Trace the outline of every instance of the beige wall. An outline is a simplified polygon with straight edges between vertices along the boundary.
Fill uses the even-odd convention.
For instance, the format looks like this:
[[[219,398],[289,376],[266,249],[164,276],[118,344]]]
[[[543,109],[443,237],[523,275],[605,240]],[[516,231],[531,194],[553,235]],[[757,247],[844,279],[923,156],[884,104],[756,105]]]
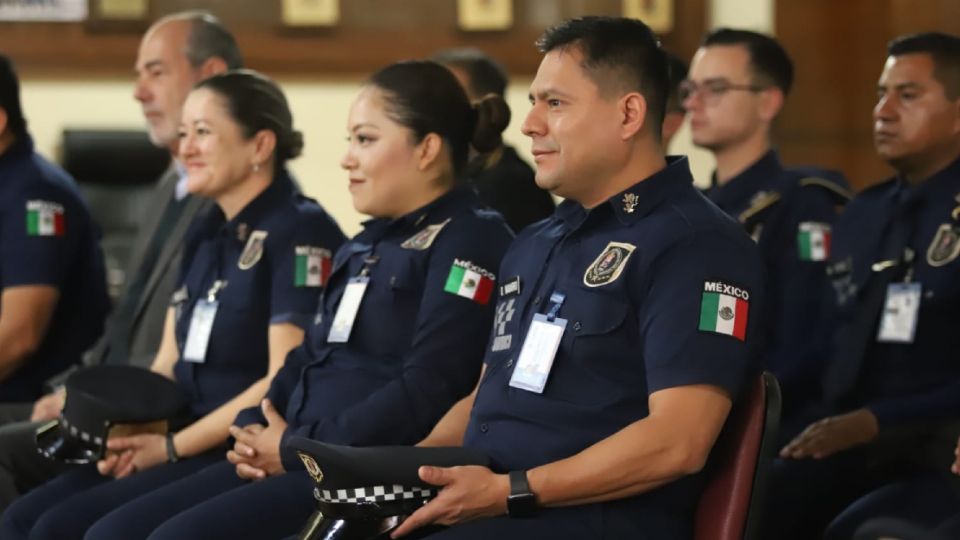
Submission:
[[[339,159],[345,147],[346,115],[361,78],[329,80],[280,80],[293,109],[295,122],[305,137],[305,153],[291,164],[291,168],[309,195],[318,199],[338,221],[348,234],[356,233],[364,217],[353,210],[348,193],[345,174],[339,167]],[[73,80],[38,80],[24,79],[22,87],[23,105],[39,151],[52,159],[56,159],[62,130],[66,128],[139,128],[143,125],[138,105],[131,96],[131,80],[113,80],[85,82]],[[509,88],[507,99],[515,115],[504,137],[527,157],[528,141],[520,132],[520,125],[528,108],[527,95],[528,80],[518,80]],[[695,165],[701,178],[708,174],[712,164],[701,159]],[[689,145],[679,140],[674,146],[680,150]]]

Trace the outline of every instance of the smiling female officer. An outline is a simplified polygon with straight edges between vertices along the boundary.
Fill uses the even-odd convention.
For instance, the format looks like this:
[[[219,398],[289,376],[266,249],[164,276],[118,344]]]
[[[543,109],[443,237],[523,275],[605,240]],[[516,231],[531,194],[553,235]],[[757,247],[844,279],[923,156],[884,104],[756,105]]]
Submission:
[[[230,423],[241,409],[259,403],[289,351],[301,343],[329,267],[331,254],[343,241],[342,232],[314,201],[297,194],[283,162],[299,154],[302,143],[281,90],[271,81],[249,70],[217,75],[198,84],[186,101],[180,132],[180,157],[188,170],[188,191],[215,200],[218,205],[196,221],[187,237],[179,287],[172,300],[162,342],[151,369],[177,381],[190,397],[193,422],[174,434],[133,436],[111,440],[107,446],[116,452],[97,464],[99,471],[86,467],[70,472],[22,498],[7,510],[0,528],[1,538],[81,538],[91,523],[118,506],[156,488],[193,473],[221,457]]]
[[[470,144],[482,151],[498,144],[510,117],[502,98],[488,98],[472,107],[454,77],[444,68],[432,62],[408,62],[389,66],[374,74],[355,100],[348,118],[349,145],[341,164],[347,171],[354,208],[374,218],[335,255],[330,282],[304,344],[293,351],[274,380],[262,409],[242,411],[231,431],[237,441],[227,460],[121,508],[94,525],[86,539],[129,538],[281,538],[297,532],[312,511],[312,482],[295,454],[281,453],[281,441],[295,434],[348,445],[410,444],[425,436],[445,411],[475,385],[494,313],[491,295],[500,259],[512,237],[500,215],[480,209],[477,197],[457,180],[465,165]]]

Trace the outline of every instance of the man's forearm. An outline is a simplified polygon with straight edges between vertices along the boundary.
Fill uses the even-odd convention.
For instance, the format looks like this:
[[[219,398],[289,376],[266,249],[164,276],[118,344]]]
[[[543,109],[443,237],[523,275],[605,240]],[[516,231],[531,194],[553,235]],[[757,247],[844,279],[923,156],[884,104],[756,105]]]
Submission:
[[[456,446],[462,446],[466,427],[469,421],[470,414],[477,390],[455,404],[439,421],[427,437],[416,446],[427,447]]]

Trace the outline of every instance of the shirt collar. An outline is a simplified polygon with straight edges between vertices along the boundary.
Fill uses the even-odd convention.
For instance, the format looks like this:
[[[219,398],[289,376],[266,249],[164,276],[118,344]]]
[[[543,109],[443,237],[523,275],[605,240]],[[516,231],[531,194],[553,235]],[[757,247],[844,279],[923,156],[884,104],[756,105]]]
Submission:
[[[362,223],[363,230],[361,234],[365,240],[375,242],[389,231],[403,231],[413,229],[418,230],[424,226],[437,223],[454,214],[465,207],[477,206],[478,202],[477,195],[468,187],[459,185],[420,208],[398,218],[371,218]]]
[[[268,186],[250,202],[235,216],[231,220],[227,221],[221,209],[216,205],[212,208],[209,220],[207,224],[213,230],[218,229],[228,236],[234,236],[241,241],[245,241],[254,228],[259,226],[264,216],[274,209],[278,202],[288,198],[294,193],[293,184],[288,172],[284,169],[279,172]]]
[[[916,185],[911,185],[899,175],[896,180],[900,185],[897,190],[902,206],[911,208],[926,204],[932,199],[955,198],[960,194],[960,157],[949,165],[926,180]]]
[[[705,194],[709,199],[727,212],[736,210],[748,205],[757,193],[765,191],[775,191],[779,190],[784,169],[777,152],[771,149],[758,160],[746,169],[721,186],[717,181],[715,172],[712,178],[712,184]]]
[[[648,214],[664,201],[683,189],[689,188],[693,183],[693,178],[689,168],[689,163],[686,156],[668,156],[667,161],[667,166],[645,179],[635,184],[629,188],[610,198],[607,202],[621,223],[628,225]]]
[[[0,165],[6,164],[9,161],[15,160],[23,156],[33,154],[34,150],[34,144],[32,139],[29,135],[26,134],[22,135],[18,135],[16,139],[0,156]]]

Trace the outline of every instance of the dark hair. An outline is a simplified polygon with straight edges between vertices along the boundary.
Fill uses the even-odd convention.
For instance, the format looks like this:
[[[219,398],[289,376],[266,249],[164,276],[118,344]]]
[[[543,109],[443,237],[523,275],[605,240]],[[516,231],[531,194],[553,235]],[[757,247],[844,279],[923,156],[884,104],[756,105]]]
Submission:
[[[538,49],[544,53],[569,46],[579,47],[584,59],[581,66],[602,91],[609,89],[607,81],[614,80],[630,91],[637,91],[646,98],[650,130],[659,139],[665,111],[668,91],[668,71],[667,58],[652,30],[640,20],[616,17],[588,16],[565,21],[547,29],[537,41]],[[603,72],[613,72],[614,77],[603,77]]]
[[[508,80],[506,72],[501,64],[477,48],[458,48],[456,49],[446,49],[438,52],[430,59],[443,65],[459,69],[466,73],[468,80],[467,92],[471,96],[479,98],[488,94],[494,94],[504,97]]]
[[[936,32],[901,35],[888,43],[888,55],[894,57],[909,54],[929,54],[934,64],[934,76],[943,85],[946,97],[950,100],[954,100],[960,97],[960,37],[948,34]]]
[[[702,44],[705,47],[713,46],[736,45],[743,46],[749,54],[751,68],[759,83],[765,86],[773,86],[779,89],[785,96],[789,94],[792,86],[794,75],[793,63],[786,51],[778,41],[769,36],[752,31],[726,28],[720,28],[707,34]]]
[[[433,61],[405,61],[390,65],[374,73],[367,83],[383,92],[387,115],[394,121],[412,130],[418,143],[429,133],[437,133],[449,146],[455,175],[459,176],[466,166],[470,145],[481,153],[493,151],[502,144],[502,132],[510,122],[510,110],[502,97],[490,94],[471,106],[464,89],[448,69]]]
[[[263,129],[273,131],[276,137],[276,145],[274,153],[275,168],[279,169],[286,161],[300,155],[303,145],[302,133],[293,129],[291,112],[284,94],[277,84],[265,76],[253,70],[242,69],[229,71],[214,75],[197,83],[193,89],[209,89],[225,100],[230,117],[241,126],[244,136],[250,138]]]
[[[0,55],[0,108],[5,110],[7,118],[7,127],[16,137],[26,136],[26,121],[23,115],[20,99],[20,87],[18,78],[12,62],[7,56]]]
[[[667,99],[666,108],[666,113],[677,112],[684,112],[680,95],[680,84],[687,78],[688,70],[688,64],[675,54],[667,52],[667,56],[669,71],[669,91]]]
[[[188,61],[194,68],[198,68],[207,60],[214,57],[221,58],[226,64],[228,69],[241,69],[244,64],[238,45],[233,35],[219,19],[211,13],[203,10],[190,10],[176,13],[164,18],[163,21],[181,20],[190,23],[190,29],[184,53]]]

